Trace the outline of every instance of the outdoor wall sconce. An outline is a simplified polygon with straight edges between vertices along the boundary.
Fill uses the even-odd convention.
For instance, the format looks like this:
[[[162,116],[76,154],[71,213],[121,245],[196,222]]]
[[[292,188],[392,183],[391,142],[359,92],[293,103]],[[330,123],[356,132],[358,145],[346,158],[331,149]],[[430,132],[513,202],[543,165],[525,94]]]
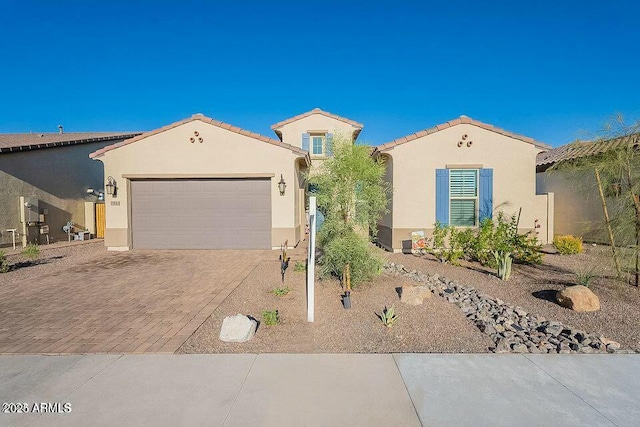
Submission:
[[[281,173],[281,177],[279,183],[278,181],[278,186],[281,197],[285,195],[286,184],[283,178],[283,176]]]
[[[108,195],[115,196],[117,193],[117,189],[116,182],[112,176],[107,177],[107,183],[105,187],[106,188],[106,192]]]

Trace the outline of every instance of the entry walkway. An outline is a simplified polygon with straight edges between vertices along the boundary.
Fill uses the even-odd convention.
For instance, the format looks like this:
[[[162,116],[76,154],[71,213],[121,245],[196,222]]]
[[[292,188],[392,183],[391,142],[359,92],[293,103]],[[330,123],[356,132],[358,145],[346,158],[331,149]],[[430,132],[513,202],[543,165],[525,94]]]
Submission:
[[[64,412],[65,404],[72,409],[69,413],[23,414],[0,413],[0,425],[28,426],[136,426],[140,425],[169,426],[404,426],[556,426],[637,426],[640,413],[640,355],[576,355],[412,354],[382,355],[358,354],[316,355],[266,354],[256,355],[117,355],[53,356],[25,355],[0,356],[0,402],[26,403],[31,411],[36,403],[52,404],[46,408]]]

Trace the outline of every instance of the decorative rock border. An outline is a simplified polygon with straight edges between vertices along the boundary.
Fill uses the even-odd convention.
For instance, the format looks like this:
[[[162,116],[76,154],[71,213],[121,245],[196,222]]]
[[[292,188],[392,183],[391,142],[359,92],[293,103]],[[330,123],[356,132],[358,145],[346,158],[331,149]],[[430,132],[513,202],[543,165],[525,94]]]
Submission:
[[[599,334],[589,333],[564,325],[559,322],[548,321],[543,317],[529,313],[520,307],[510,305],[497,298],[488,297],[472,287],[462,286],[456,282],[436,274],[429,275],[413,270],[407,270],[402,264],[386,263],[383,270],[393,274],[404,276],[427,287],[435,294],[458,306],[468,319],[472,321],[480,331],[488,335],[496,345],[490,349],[496,353],[605,353],[633,353],[633,351],[621,349],[619,343],[607,339]]]

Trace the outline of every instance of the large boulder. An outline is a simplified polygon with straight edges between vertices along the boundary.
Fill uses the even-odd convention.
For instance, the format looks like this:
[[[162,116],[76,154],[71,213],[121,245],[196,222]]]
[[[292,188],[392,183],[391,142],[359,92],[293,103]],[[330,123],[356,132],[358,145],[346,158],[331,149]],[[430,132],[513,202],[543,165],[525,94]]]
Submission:
[[[431,290],[425,286],[420,286],[406,285],[401,287],[400,300],[403,303],[411,305],[421,305],[424,299],[432,296]]]
[[[224,319],[223,322],[220,334],[219,339],[225,342],[245,342],[249,340],[254,336],[257,326],[257,322],[250,318],[241,314],[238,314],[234,316],[229,316]]]
[[[562,306],[573,310],[577,312],[588,312],[600,310],[600,304],[599,299],[591,290],[584,286],[580,285],[568,287],[557,293],[556,298],[557,302]]]

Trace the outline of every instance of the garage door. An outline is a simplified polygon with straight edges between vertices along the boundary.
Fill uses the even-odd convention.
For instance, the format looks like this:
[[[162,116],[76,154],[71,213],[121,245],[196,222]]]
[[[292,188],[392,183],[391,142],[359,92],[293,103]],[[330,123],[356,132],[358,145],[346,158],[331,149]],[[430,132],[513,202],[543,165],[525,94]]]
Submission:
[[[248,249],[271,248],[271,190],[270,179],[215,179],[187,180],[149,180],[131,181],[132,244],[134,248],[143,249]]]

